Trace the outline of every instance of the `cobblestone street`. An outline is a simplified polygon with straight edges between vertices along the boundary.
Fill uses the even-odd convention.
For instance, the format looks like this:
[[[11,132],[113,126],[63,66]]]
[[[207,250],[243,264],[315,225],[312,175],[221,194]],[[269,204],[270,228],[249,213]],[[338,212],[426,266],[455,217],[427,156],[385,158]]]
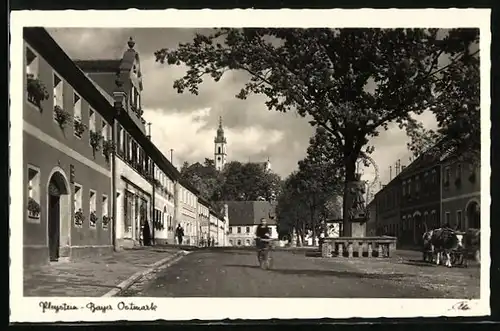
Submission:
[[[258,267],[255,252],[251,250],[228,250],[200,251],[192,253],[168,269],[160,269],[144,278],[122,294],[122,296],[169,297],[291,297],[374,298],[479,298],[480,271],[477,264],[470,264],[468,268],[438,266],[421,262],[421,253],[402,251],[388,259],[346,258],[336,258],[324,259],[302,251],[274,251],[273,256],[273,268],[269,270],[262,270]]]
[[[98,297],[105,294],[137,272],[145,270],[160,260],[172,256],[180,250],[172,248],[147,247],[116,252],[111,255],[84,259],[73,262],[62,262],[38,267],[24,268],[24,296],[68,296],[72,297],[81,296]]]

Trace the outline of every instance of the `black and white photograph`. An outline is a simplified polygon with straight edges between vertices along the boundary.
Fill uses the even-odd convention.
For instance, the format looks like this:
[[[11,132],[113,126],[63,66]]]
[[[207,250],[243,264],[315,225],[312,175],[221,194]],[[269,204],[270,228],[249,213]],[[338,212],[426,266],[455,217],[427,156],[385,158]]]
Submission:
[[[490,95],[490,10],[443,9],[439,10],[279,11],[259,10],[149,11],[21,11],[12,13],[10,138],[10,282],[11,321],[206,320],[228,319],[471,316],[489,315]]]

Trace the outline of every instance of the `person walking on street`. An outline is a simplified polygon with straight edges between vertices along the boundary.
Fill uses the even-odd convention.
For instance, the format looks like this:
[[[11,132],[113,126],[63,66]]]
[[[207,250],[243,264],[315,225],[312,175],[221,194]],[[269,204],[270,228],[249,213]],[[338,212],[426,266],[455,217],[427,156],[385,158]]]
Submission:
[[[181,245],[182,245],[184,233],[184,229],[182,228],[181,224],[178,224],[178,226],[176,230],[176,236],[178,239],[178,244]]]

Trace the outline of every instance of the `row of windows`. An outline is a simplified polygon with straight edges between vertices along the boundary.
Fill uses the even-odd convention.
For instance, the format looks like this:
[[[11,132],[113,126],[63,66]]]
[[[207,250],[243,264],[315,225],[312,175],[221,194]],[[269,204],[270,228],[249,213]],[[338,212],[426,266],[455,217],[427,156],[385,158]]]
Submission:
[[[421,190],[426,194],[430,191],[428,190],[433,187],[437,182],[437,173],[435,169],[431,170],[433,171],[428,171],[424,172],[422,180],[421,182],[420,175],[415,175],[412,186],[412,178],[402,181],[402,193],[403,197],[412,197],[412,194],[416,197],[418,197]],[[412,187],[415,190],[412,192]]]
[[[250,246],[252,245],[252,241],[249,239],[247,239],[244,241],[240,239],[239,239],[235,241],[229,239],[229,243],[232,247],[234,244],[234,242],[236,242],[237,247],[238,246],[242,246],[244,242],[245,247],[246,246]]]
[[[127,163],[145,177],[151,176],[153,173],[153,163],[150,158],[146,154],[143,149],[123,127],[119,126],[118,129],[118,140],[117,144],[118,146],[117,151],[118,155],[122,157]]]
[[[89,211],[88,220],[90,228],[95,228],[100,220],[101,222],[103,229],[107,229],[109,225],[108,204],[108,197],[102,193],[100,200],[101,218],[98,217],[97,210],[97,200],[98,196],[96,191],[90,188],[89,193]],[[87,219],[83,213],[83,200],[84,192],[82,184],[74,183],[74,195],[73,204],[75,213],[74,214],[74,223],[76,226],[83,227],[85,222]]]
[[[200,204],[198,205],[199,207],[199,216],[206,217],[204,218],[209,218],[210,216],[210,210],[204,206]]]
[[[243,227],[238,226],[237,228],[236,226],[236,233],[241,235]],[[251,227],[247,226],[245,228],[244,226],[245,232],[247,234],[251,233]],[[229,229],[229,233],[232,234],[233,234],[233,227],[230,226]],[[272,228],[269,228],[271,235],[272,233]],[[222,226],[221,228],[223,228]]]
[[[195,195],[189,191],[184,188],[181,187],[180,192],[181,202],[191,207],[195,208],[196,206],[196,195]]]
[[[173,216],[168,213],[166,207],[164,207],[164,211],[157,209],[154,210],[154,221],[153,225],[154,229],[160,231],[166,229],[170,231],[173,229]]]
[[[446,166],[443,171],[443,184],[446,188],[448,186],[451,180],[453,180],[452,175],[451,166]],[[454,168],[455,177],[454,175],[454,180],[457,181],[461,181],[464,174],[463,173],[463,167],[461,163],[456,163]],[[475,173],[475,168],[473,164],[469,164],[469,176]]]
[[[64,80],[54,71],[52,79],[53,97],[53,112],[54,120],[59,122],[63,121],[71,123],[68,118],[63,119],[67,114],[73,117],[72,123],[74,137],[81,139],[86,127],[94,134],[99,134],[104,142],[109,140],[110,130],[109,124],[102,118],[100,128],[97,125],[97,113],[91,107],[89,110],[88,124],[83,122],[82,109],[82,98],[74,90],[72,93],[72,105],[65,104]],[[26,73],[30,80],[37,81],[39,74],[39,57],[28,47],[26,47]],[[37,106],[38,100],[41,97],[36,97],[36,92],[28,86],[27,94],[27,100]],[[91,146],[93,142],[92,134],[89,134],[89,143]],[[102,144],[99,139],[96,144]],[[70,108],[72,112],[68,112]]]
[[[174,182],[160,169],[156,167],[155,168],[154,170],[155,174],[155,178],[160,184],[163,188],[165,188],[168,193],[172,195],[172,199],[173,198],[174,186]]]
[[[74,224],[78,227],[83,227],[87,220],[90,228],[96,228],[99,221],[104,229],[108,228],[109,224],[108,205],[109,201],[107,195],[102,194],[99,201],[97,191],[93,189],[89,189],[88,197],[89,209],[89,214],[84,216],[83,209],[83,202],[84,194],[83,185],[74,182],[73,189],[73,207],[74,213],[73,218]],[[42,210],[41,201],[40,176],[40,170],[32,165],[28,165],[27,198],[27,202],[28,218],[32,220],[39,221]]]
[[[402,181],[402,197],[411,198],[413,197],[418,198],[421,192],[425,195],[427,195],[437,183],[437,172],[435,168],[431,171],[427,171],[423,173],[422,178],[420,178],[420,175],[416,175],[413,179],[411,178]],[[397,191],[391,190],[387,190],[384,194],[380,196],[378,204],[379,208],[390,208],[398,204],[399,202]],[[443,186],[448,186],[452,178],[451,166],[446,166],[443,171]],[[455,167],[455,180],[461,180],[463,176],[462,163],[457,163]],[[475,169],[473,165],[469,165],[469,175],[474,173]]]

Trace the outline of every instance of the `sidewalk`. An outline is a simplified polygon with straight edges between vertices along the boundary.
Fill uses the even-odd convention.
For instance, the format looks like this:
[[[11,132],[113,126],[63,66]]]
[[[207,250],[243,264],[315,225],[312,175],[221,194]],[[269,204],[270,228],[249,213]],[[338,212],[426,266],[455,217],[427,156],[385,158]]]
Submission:
[[[137,272],[146,270],[158,261],[174,255],[180,251],[179,249],[153,246],[116,252],[111,255],[79,260],[74,262],[66,262],[56,263],[39,267],[24,268],[24,296],[87,296],[98,297],[103,295],[115,288],[122,282],[126,280]]]

